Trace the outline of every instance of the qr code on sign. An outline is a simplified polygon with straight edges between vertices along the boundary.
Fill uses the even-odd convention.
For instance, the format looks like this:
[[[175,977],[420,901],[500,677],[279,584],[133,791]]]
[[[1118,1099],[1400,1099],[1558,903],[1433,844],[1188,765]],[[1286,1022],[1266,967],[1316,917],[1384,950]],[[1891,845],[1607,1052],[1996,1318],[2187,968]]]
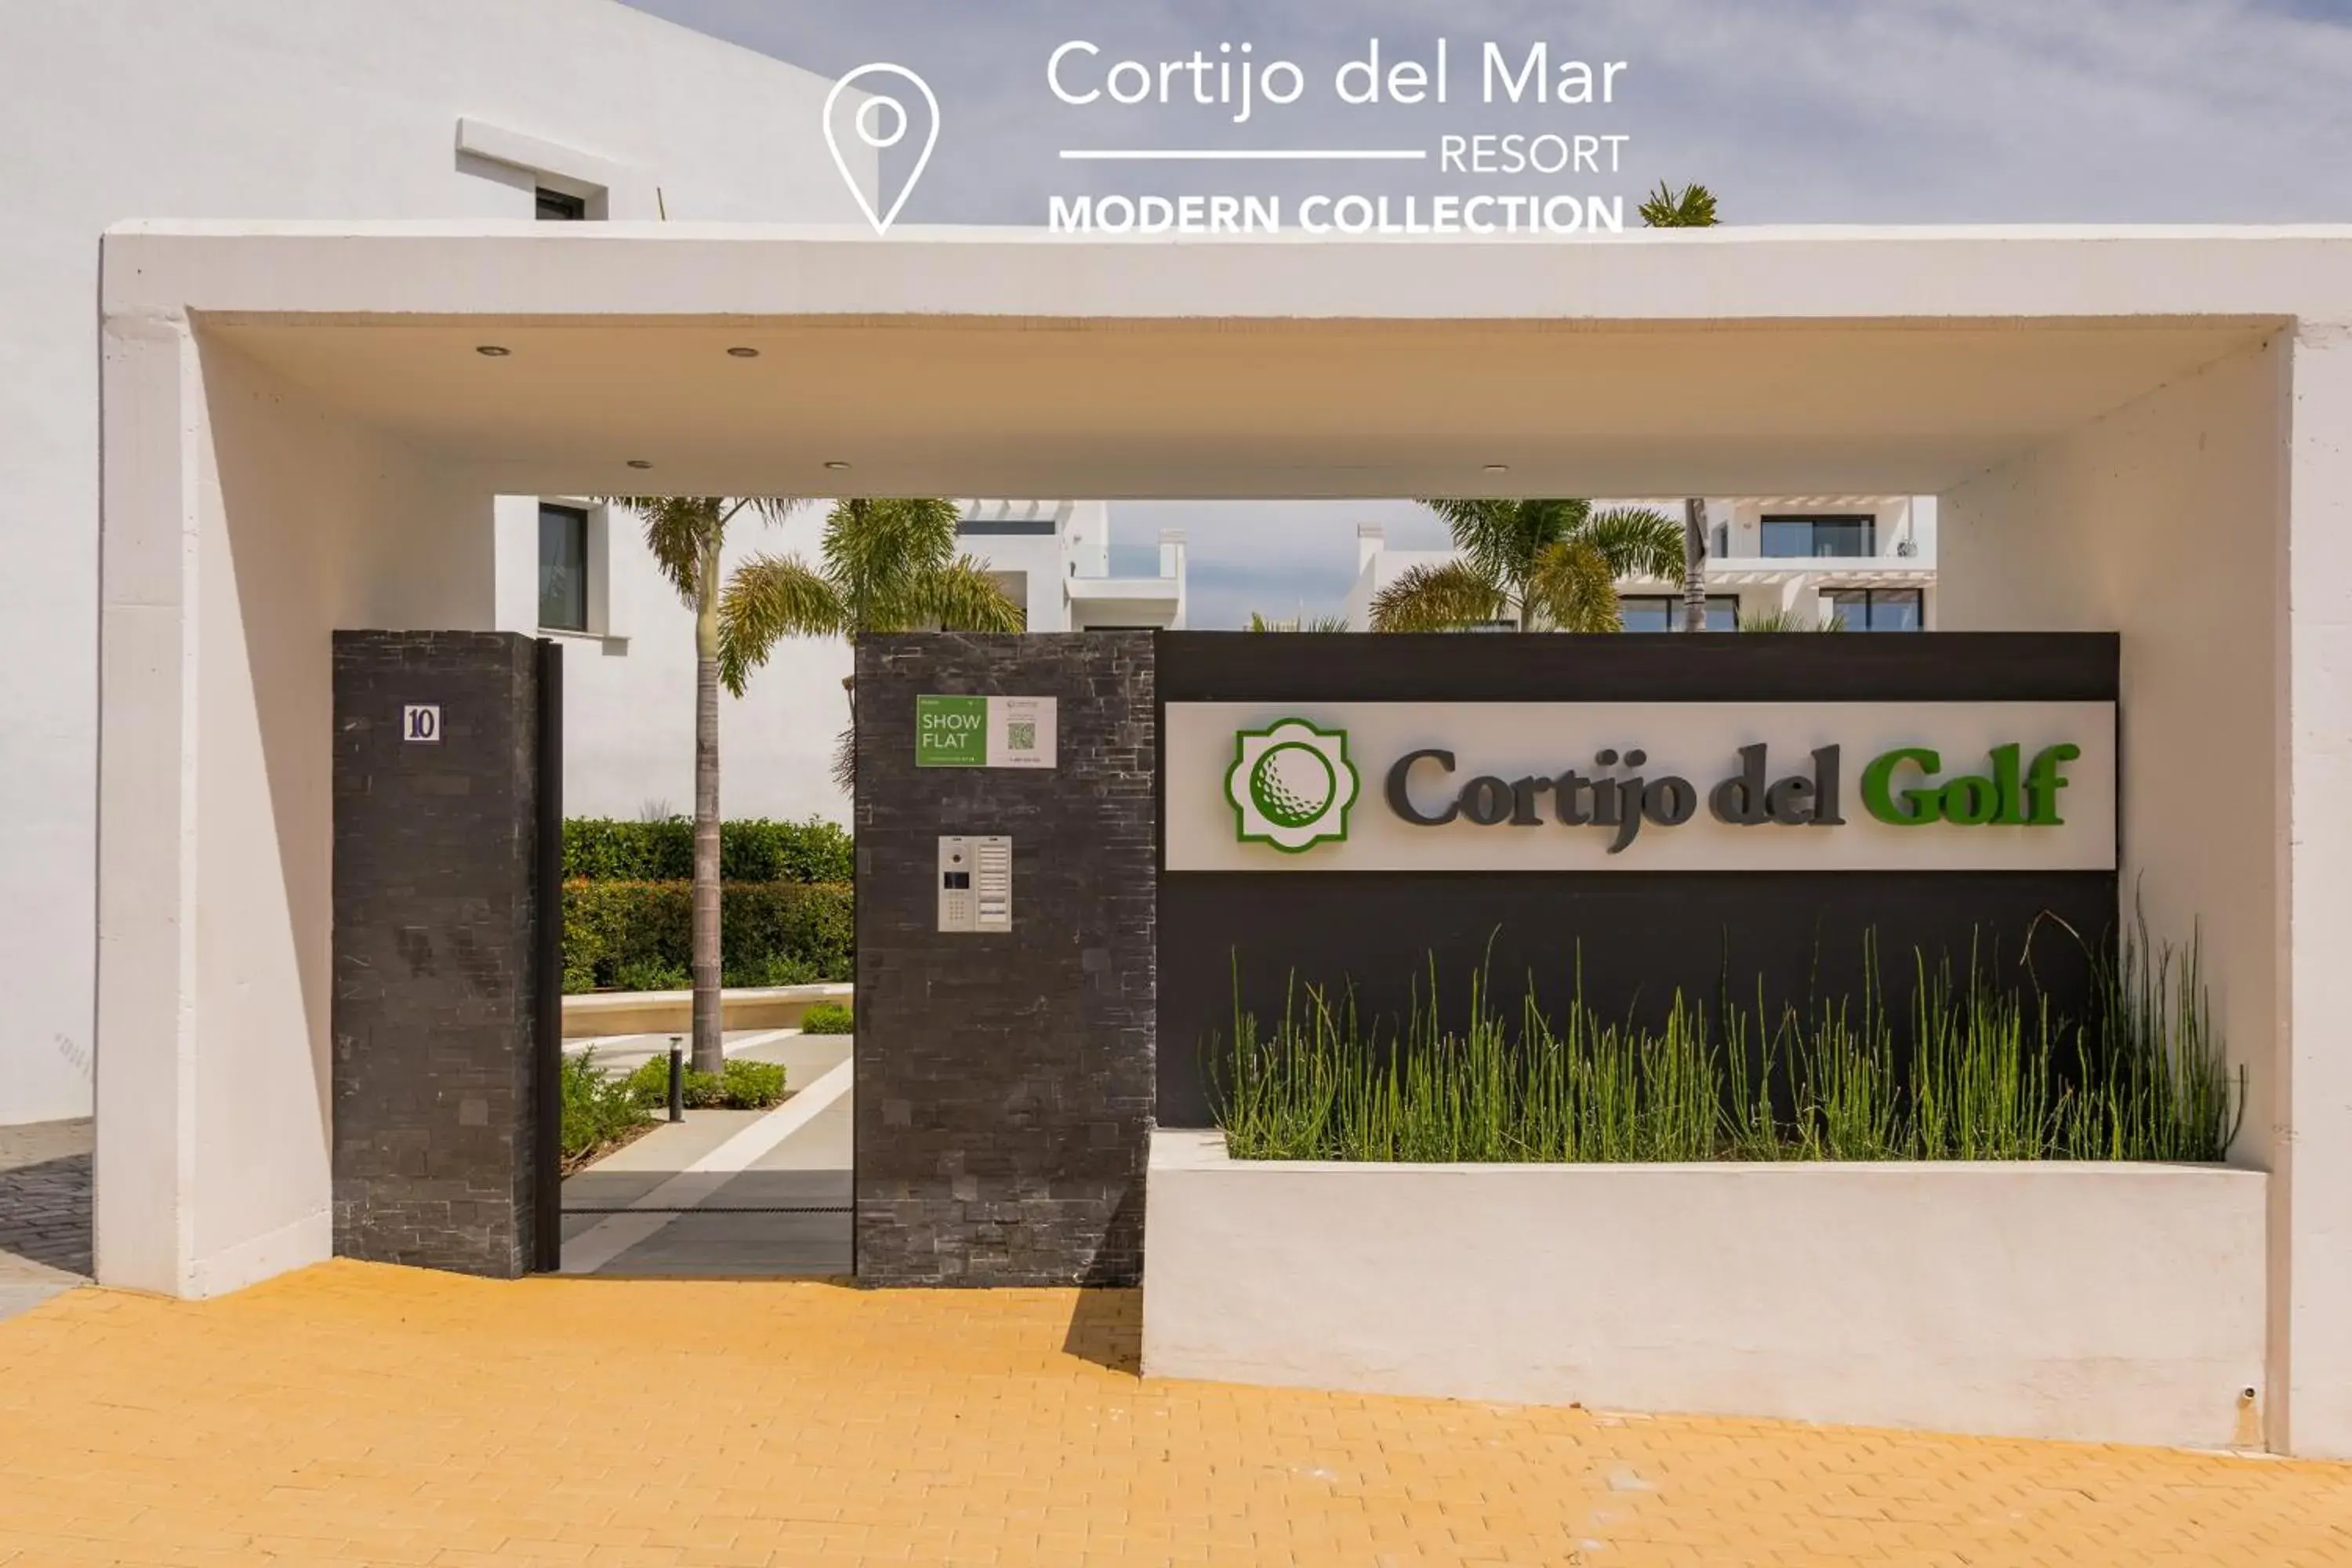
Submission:
[[[1006,728],[1008,748],[1016,751],[1034,750],[1036,746],[1036,722],[1033,721],[1008,721]]]

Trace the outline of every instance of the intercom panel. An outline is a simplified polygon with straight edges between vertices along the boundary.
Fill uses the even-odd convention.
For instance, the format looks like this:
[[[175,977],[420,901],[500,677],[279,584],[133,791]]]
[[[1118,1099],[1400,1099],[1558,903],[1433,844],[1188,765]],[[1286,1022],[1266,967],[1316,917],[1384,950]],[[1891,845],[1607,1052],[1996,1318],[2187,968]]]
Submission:
[[[1012,922],[1011,837],[1004,836],[941,836],[938,850],[938,929],[942,932],[1010,931]]]

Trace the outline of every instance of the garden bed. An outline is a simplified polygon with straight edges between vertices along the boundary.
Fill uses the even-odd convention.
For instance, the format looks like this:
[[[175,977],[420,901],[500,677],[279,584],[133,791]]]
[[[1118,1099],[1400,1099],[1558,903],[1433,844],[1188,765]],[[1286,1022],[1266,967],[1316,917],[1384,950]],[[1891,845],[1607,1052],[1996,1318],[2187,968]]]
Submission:
[[[1216,1131],[1162,1130],[1153,1135],[1146,1218],[1145,1374],[1381,1393],[1811,1420],[2021,1436],[2197,1446],[2258,1445],[2263,1349],[2265,1174],[2225,1166],[2064,1161],[1526,1164],[1232,1160]]]
[[[628,1074],[614,1074],[597,1065],[593,1047],[563,1057],[561,1072],[561,1171],[567,1177],[647,1134],[657,1123],[656,1110],[667,1103],[668,1063],[666,1056],[652,1057]],[[684,1071],[683,1105],[691,1109],[766,1110],[788,1099],[785,1068],[780,1065],[731,1058],[722,1072]]]

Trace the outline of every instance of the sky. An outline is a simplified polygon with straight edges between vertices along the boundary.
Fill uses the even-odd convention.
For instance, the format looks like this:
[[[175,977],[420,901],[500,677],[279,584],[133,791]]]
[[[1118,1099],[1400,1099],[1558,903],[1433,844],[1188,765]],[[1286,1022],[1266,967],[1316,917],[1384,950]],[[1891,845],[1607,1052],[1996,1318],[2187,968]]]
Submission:
[[[1727,223],[2352,222],[2352,0],[629,0],[643,9],[830,77],[883,60],[919,72],[940,102],[939,142],[898,221],[1040,225],[1055,195],[1229,192],[1281,197],[1342,189],[1390,195],[1527,191],[1637,198],[1658,182],[1708,184]],[[1236,625],[1254,608],[1273,616],[1336,611],[1354,574],[1356,524],[1382,522],[1393,544],[1437,545],[1443,534],[1410,502],[1117,503],[1114,569],[1148,570],[1160,527],[1184,527],[1191,540],[1193,625]],[[1075,95],[1100,86],[1112,62],[1238,58],[1296,63],[1305,89],[1291,105],[1197,105],[1180,72],[1173,104],[1063,103],[1048,86],[1048,57],[1073,39],[1099,49],[1067,55],[1062,84]],[[1616,171],[1479,178],[1435,166],[1444,134],[1618,135]],[[1549,60],[1625,61],[1610,103],[1479,103],[1481,53],[1491,41],[1515,70],[1538,41]],[[1371,164],[1101,163],[1061,160],[1062,149],[1424,148],[1431,159]],[[1432,66],[1437,38],[1448,41],[1449,103],[1342,103],[1334,75],[1378,38],[1383,72],[1408,59]],[[901,179],[926,129],[919,109],[908,139],[884,159],[885,180]]]

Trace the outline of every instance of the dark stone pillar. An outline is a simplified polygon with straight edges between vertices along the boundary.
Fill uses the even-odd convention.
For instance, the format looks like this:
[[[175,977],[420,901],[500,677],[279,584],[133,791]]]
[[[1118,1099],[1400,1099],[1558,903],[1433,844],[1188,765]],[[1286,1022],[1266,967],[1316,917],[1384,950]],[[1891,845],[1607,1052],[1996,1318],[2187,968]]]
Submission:
[[[1140,1278],[1143,1194],[1155,1082],[1156,758],[1152,637],[1146,632],[990,637],[943,634],[861,638],[856,668],[857,945],[856,1060],[856,1268],[864,1281],[894,1284],[1130,1284]],[[916,768],[914,715],[918,694],[1053,697],[1057,704],[1058,763],[1053,769]],[[1000,934],[943,934],[937,930],[937,837],[1003,834],[1013,840],[1013,930]]]
[[[555,1127],[541,1117],[544,1002],[541,994],[540,647],[515,634],[358,632],[334,635],[333,1236],[338,1255],[509,1278],[542,1262],[538,1206]],[[404,710],[418,704],[438,708],[434,740],[404,735]]]

